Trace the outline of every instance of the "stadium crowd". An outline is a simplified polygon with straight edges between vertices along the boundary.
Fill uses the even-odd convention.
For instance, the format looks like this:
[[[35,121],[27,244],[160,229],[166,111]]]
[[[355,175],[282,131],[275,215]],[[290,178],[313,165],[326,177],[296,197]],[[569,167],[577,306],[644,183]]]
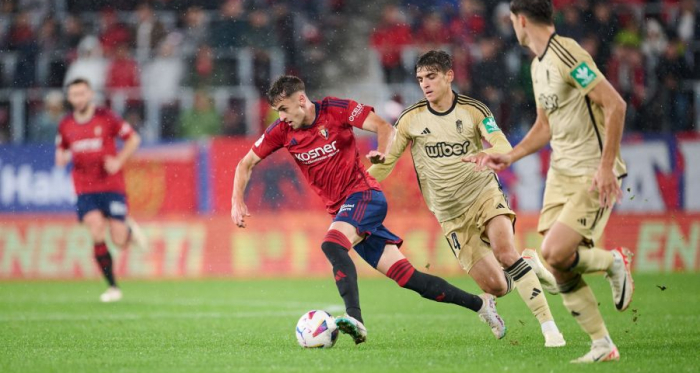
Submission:
[[[271,80],[275,61],[284,60],[283,71],[301,76],[311,86],[322,82],[317,66],[328,61],[336,54],[328,40],[350,15],[349,8],[360,3],[346,0],[320,1],[225,0],[211,1],[177,0],[113,0],[105,8],[104,3],[85,0],[42,1],[36,0],[1,0],[0,9],[0,144],[13,138],[11,91],[27,90],[22,141],[47,142],[54,138],[56,124],[66,111],[61,89],[66,82],[79,76],[88,78],[96,91],[105,93],[107,105],[112,94],[120,91],[126,98],[121,114],[138,129],[146,119],[145,102],[156,102],[160,109],[160,139],[191,139],[217,135],[245,135],[247,117],[239,101],[231,100],[222,107],[214,104],[211,88],[241,86],[262,92]],[[694,0],[627,1],[555,0],[558,33],[576,39],[589,51],[609,80],[628,102],[627,132],[676,132],[697,130],[694,111],[699,90],[692,85],[700,78],[700,8]],[[445,48],[453,53],[456,88],[487,103],[494,111],[507,134],[518,136],[531,125],[535,110],[529,75],[530,54],[517,44],[510,22],[508,2],[483,0],[383,0],[383,10],[366,36],[368,45],[376,50],[386,85],[415,84],[412,71],[416,54],[431,48]],[[258,104],[261,130],[271,114],[264,98]],[[191,105],[183,105],[179,93],[182,86],[193,90]],[[241,76],[241,50],[251,62],[250,76]],[[394,100],[403,105],[401,97],[398,93]]]

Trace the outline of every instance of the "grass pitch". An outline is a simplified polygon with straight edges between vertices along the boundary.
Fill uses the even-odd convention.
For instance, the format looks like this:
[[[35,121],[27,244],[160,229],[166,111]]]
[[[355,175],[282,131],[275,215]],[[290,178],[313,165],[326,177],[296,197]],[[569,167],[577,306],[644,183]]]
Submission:
[[[124,298],[119,304],[100,304],[97,299],[104,288],[103,282],[0,282],[0,372],[317,372],[530,372],[697,372],[699,368],[700,324],[700,276],[695,274],[650,275],[636,274],[636,295],[630,309],[621,314],[614,309],[608,284],[600,275],[588,279],[601,304],[603,315],[622,356],[620,363],[579,366],[567,363],[588,351],[589,341],[563,307],[558,296],[547,296],[554,315],[568,343],[563,349],[544,349],[538,324],[515,292],[499,300],[497,308],[507,323],[508,333],[504,340],[495,340],[486,325],[480,322],[475,314],[455,306],[427,301],[385,279],[360,280],[360,290],[364,315],[369,334],[367,343],[356,347],[348,336],[342,335],[334,348],[325,350],[304,350],[295,343],[294,327],[301,314],[311,309],[324,309],[336,315],[343,311],[332,279],[234,281],[228,280],[176,281],[123,281]],[[478,291],[472,280],[465,277],[449,279],[453,283],[472,292]]]

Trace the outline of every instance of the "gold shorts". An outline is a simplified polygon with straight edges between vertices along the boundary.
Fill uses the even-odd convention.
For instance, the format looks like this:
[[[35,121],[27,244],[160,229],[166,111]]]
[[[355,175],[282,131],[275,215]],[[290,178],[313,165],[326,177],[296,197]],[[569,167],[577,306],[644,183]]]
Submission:
[[[589,191],[592,185],[593,175],[577,176],[566,176],[550,169],[547,175],[543,204],[538,224],[538,230],[541,234],[550,229],[555,222],[560,222],[573,229],[584,237],[584,243],[591,246],[600,238],[610,216],[612,209],[601,207],[599,201],[599,193],[595,191]],[[621,185],[621,180],[618,180],[618,185]]]
[[[463,269],[469,272],[475,263],[491,252],[489,241],[485,231],[487,222],[498,215],[507,215],[514,224],[516,215],[509,205],[506,197],[501,190],[496,188],[486,191],[481,194],[470,208],[461,215],[453,219],[440,223],[444,234],[450,246]]]

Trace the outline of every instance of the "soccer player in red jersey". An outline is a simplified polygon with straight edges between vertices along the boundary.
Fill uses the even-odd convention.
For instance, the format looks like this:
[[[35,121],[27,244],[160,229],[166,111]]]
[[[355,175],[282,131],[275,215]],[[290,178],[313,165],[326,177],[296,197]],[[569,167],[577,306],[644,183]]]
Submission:
[[[85,224],[89,230],[94,243],[94,253],[97,263],[109,285],[107,291],[100,296],[101,301],[108,302],[118,301],[122,298],[122,294],[116,283],[113,271],[113,262],[105,241],[108,226],[111,238],[116,247],[125,248],[132,242],[138,246],[145,247],[145,240],[137,225],[132,220],[127,218],[127,205],[122,167],[139,146],[141,139],[131,126],[107,108],[99,108],[92,102],[93,92],[87,79],[75,79],[66,86],[68,99],[73,109],[59,124],[56,146],[55,160],[57,167],[65,167],[73,159],[72,175],[77,198],[77,212],[79,220]],[[118,152],[115,140],[119,138],[124,141],[124,148]]]
[[[397,282],[399,286],[415,291],[425,298],[441,302],[452,303],[475,311],[490,327],[497,338],[505,336],[505,325],[496,311],[494,297],[488,294],[477,296],[458,289],[441,278],[417,271],[399,250],[402,240],[382,225],[387,212],[387,202],[377,181],[367,173],[360,159],[353,132],[354,127],[377,133],[379,148],[366,156],[372,163],[381,163],[394,135],[393,127],[373,112],[373,108],[350,100],[327,97],[320,101],[311,101],[306,94],[303,81],[294,76],[282,76],[272,84],[267,94],[269,102],[281,117],[271,125],[237,165],[232,194],[232,218],[238,227],[246,227],[245,219],[249,214],[244,199],[244,192],[255,165],[278,149],[285,148],[292,154],[302,173],[312,188],[325,201],[327,212],[334,217],[321,248],[331,265],[338,290],[344,301],[347,314],[336,319],[339,329],[354,339],[355,343],[364,343],[367,333],[361,314],[356,268],[349,255],[349,249],[354,248],[358,255],[380,272]]]

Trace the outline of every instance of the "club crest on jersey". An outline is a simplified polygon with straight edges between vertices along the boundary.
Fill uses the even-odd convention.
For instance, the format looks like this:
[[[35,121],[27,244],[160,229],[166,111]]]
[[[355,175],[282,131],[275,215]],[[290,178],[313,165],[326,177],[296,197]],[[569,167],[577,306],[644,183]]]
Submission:
[[[325,138],[323,139],[328,139],[329,135],[329,133],[327,129],[323,126],[322,125],[319,129],[319,134]]]
[[[102,132],[102,130],[101,126],[96,126],[94,130],[95,137],[96,136],[101,136]]]
[[[461,120],[457,120],[456,123],[456,128],[457,132],[461,134],[463,131],[463,122]]]

